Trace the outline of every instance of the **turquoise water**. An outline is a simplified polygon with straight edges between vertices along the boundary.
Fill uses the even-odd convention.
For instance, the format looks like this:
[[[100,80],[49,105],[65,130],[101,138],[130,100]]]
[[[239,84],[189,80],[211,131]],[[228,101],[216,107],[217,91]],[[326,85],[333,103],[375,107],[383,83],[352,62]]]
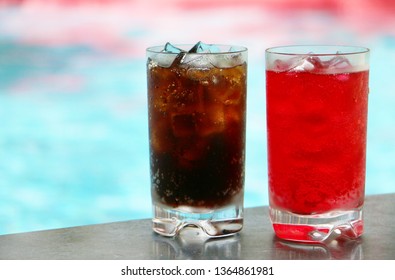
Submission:
[[[0,234],[38,230],[151,217],[150,203],[146,87],[144,48],[152,44],[152,26],[133,25],[130,30],[119,24],[110,25],[113,29],[97,42],[83,39],[67,40],[60,35],[45,35],[53,29],[43,25],[33,28],[35,36],[30,37],[31,33],[18,28],[16,21],[35,16],[24,14],[17,9],[0,9],[0,18],[6,24],[0,25],[0,117],[2,124],[0,131]],[[347,39],[350,44],[362,44],[372,49],[371,62],[366,194],[395,192],[395,88],[391,69],[395,69],[395,36],[390,34],[361,35],[356,33],[352,39],[341,27],[332,25],[331,35],[342,29],[335,42]],[[247,45],[250,50],[248,82],[247,149],[246,171],[245,207],[267,205],[267,181],[263,50],[268,46],[285,43],[301,43],[293,39],[285,40],[269,34],[270,40],[258,39],[252,31],[234,34],[238,44]],[[57,15],[63,19],[56,28],[63,29],[64,25],[73,26],[67,12],[56,10]],[[307,30],[304,36],[306,42],[322,42],[315,34],[309,35]],[[313,21],[336,21],[319,13],[314,16]],[[82,13],[81,17],[97,15],[95,10]],[[104,35],[94,28],[95,37]],[[183,35],[186,41],[196,39]],[[224,34],[219,40],[227,41]],[[222,18],[230,18],[227,13]]]
[[[50,224],[54,227],[61,227],[66,224],[84,224],[86,220],[105,221],[116,219],[138,218],[147,217],[149,211],[146,206],[149,194],[148,175],[147,115],[146,110],[145,84],[140,81],[145,79],[144,60],[129,62],[107,56],[101,60],[101,55],[83,47],[61,48],[32,47],[9,43],[0,45],[0,58],[2,69],[6,69],[6,79],[2,79],[0,99],[0,117],[5,121],[0,133],[0,178],[0,191],[2,208],[6,215],[0,215],[0,232],[8,229],[33,227],[37,224]],[[24,63],[19,63],[22,56]]]

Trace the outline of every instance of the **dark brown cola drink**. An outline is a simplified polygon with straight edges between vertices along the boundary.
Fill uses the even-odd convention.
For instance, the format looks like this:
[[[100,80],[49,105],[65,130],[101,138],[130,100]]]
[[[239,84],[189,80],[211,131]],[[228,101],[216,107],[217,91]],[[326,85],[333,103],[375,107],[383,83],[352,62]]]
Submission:
[[[172,46],[178,53],[152,48],[147,50],[148,58],[147,73],[148,81],[149,131],[152,199],[154,206],[154,230],[165,235],[175,235],[178,228],[190,223],[198,226],[209,219],[212,227],[204,231],[210,235],[210,231],[217,231],[216,210],[226,220],[235,213],[236,217],[230,217],[232,221],[241,219],[243,197],[244,175],[246,99],[246,50],[242,48],[223,51],[224,46],[203,45],[207,49],[200,53],[191,53]],[[214,232],[215,236],[227,234],[226,232]],[[155,223],[160,225],[155,227]]]

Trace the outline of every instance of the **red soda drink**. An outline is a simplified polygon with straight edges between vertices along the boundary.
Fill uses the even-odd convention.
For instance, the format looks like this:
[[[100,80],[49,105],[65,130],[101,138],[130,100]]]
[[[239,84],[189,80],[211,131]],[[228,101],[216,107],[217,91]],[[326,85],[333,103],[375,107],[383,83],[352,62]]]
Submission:
[[[367,50],[362,48],[357,50],[341,47],[342,54],[318,48],[311,54],[298,53],[301,47],[286,47],[279,50],[269,49],[266,77],[269,191],[270,211],[274,229],[278,236],[285,239],[310,242],[323,241],[331,235],[345,235],[352,238],[360,236],[363,231],[362,209],[364,200],[366,153],[367,110],[368,106],[368,79],[369,75],[366,58]]]

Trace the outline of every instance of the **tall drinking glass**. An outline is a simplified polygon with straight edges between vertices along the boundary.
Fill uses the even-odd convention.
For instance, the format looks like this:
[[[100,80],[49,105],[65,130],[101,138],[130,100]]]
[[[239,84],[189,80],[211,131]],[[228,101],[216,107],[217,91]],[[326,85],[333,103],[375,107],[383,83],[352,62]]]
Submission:
[[[151,188],[153,208],[153,230],[161,235],[175,236],[186,226],[198,227],[209,237],[217,237],[235,234],[243,228],[243,202],[245,147],[247,48],[242,47],[215,45],[199,43],[195,45],[161,46],[147,48],[147,60],[149,127],[151,182]]]
[[[354,239],[363,233],[362,212],[364,201],[368,97],[369,53],[368,48],[347,46],[286,46],[266,49],[266,84],[269,190],[270,216],[276,236],[285,239],[306,242],[321,242],[328,239],[343,236]]]

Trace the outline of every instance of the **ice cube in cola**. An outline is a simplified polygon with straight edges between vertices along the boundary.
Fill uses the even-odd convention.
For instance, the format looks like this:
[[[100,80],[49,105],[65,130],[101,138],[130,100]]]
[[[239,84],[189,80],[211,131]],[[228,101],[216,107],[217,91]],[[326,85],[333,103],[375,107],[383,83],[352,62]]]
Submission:
[[[175,46],[168,42],[167,42],[164,47],[163,52],[171,53],[175,54],[179,54],[180,53],[185,52],[185,51]]]
[[[245,116],[246,98],[246,63],[236,59],[233,65],[226,64],[223,68],[214,66],[215,58],[211,55],[219,50],[210,45],[206,45],[200,42],[187,51],[180,48],[168,45],[166,52],[178,52],[177,56],[169,67],[162,67],[160,63],[153,64],[148,70],[149,122],[151,143],[150,147],[152,188],[153,197],[156,202],[171,207],[186,206],[208,208],[222,207],[232,202],[235,196],[242,194],[244,179]],[[203,52],[201,56],[195,53]]]
[[[220,50],[217,45],[211,44],[206,44],[200,41],[194,45],[188,52],[189,53],[219,53],[220,51]]]

